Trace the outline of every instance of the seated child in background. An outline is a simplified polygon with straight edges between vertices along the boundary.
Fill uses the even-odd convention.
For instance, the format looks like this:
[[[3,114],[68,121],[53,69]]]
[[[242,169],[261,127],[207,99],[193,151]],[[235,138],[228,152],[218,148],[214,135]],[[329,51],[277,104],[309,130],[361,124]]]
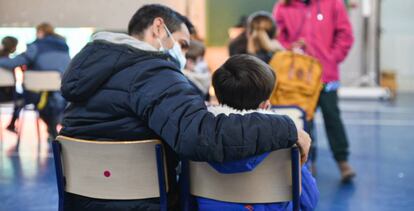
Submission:
[[[250,15],[245,21],[246,22],[239,25],[245,26],[245,31],[231,41],[228,48],[230,56],[240,54],[248,54],[253,55],[268,63],[276,52],[284,49],[280,42],[275,39],[277,30],[276,24],[273,18],[271,13],[264,11],[259,11]]]
[[[272,15],[268,12],[263,11],[259,11],[254,13],[250,15],[247,21],[247,53],[255,56],[267,63],[269,63],[274,54],[278,51],[284,50],[284,47],[275,39],[276,35],[277,27]]]
[[[15,52],[17,47],[18,41],[16,38],[9,36],[2,38],[0,45],[0,59],[3,58],[9,58],[11,54]],[[14,98],[15,88],[14,86],[11,86],[7,87],[0,87],[0,102],[5,102],[12,101]]]
[[[244,114],[254,112],[261,112],[269,114],[272,111],[266,111],[270,106],[268,99],[275,85],[276,76],[272,69],[265,63],[259,59],[245,54],[239,54],[231,57],[213,74],[213,85],[218,101],[222,105],[208,108],[215,115],[224,114],[228,115],[232,113]],[[234,211],[239,210],[289,210],[292,206],[290,202],[262,204],[244,204],[225,202],[199,197],[197,197],[197,203],[200,211],[206,211],[219,210],[223,211],[230,210]],[[314,179],[307,168],[303,165],[302,170],[302,192],[300,202],[300,206],[301,210],[314,210],[319,197],[319,193]],[[211,166],[221,173],[238,173],[252,170],[264,160],[269,153],[245,159],[239,161],[227,162],[222,164],[216,163],[210,163]]]
[[[211,82],[211,74],[208,65],[204,59],[205,51],[205,47],[201,41],[191,40],[188,51],[186,54],[187,62],[184,70],[183,71],[184,74],[190,81],[199,91],[200,95],[204,97],[206,101],[208,101],[209,95],[209,90]]]

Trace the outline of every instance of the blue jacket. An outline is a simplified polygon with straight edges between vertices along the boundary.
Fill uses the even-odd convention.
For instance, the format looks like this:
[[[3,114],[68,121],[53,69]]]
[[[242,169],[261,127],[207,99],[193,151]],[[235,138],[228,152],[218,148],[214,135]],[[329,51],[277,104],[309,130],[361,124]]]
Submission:
[[[64,39],[57,36],[47,36],[43,38],[35,40],[35,41],[27,46],[27,50],[23,53],[13,58],[0,58],[0,67],[12,70],[19,66],[26,65],[29,70],[40,71],[58,71],[62,74],[70,62],[69,49]],[[41,111],[41,117],[48,116],[53,116],[58,118],[62,112],[65,105],[65,103],[62,97],[59,93],[55,92],[49,94],[46,106]],[[24,97],[27,104],[32,103],[36,104],[40,98],[40,94],[25,92]]]
[[[217,210],[226,211],[247,211],[251,210],[260,211],[281,211],[292,210],[292,204],[289,202],[276,203],[260,204],[245,204],[225,202],[201,197],[196,198],[199,211],[213,211]],[[301,170],[302,192],[300,200],[300,211],[311,211],[315,210],[319,197],[319,192],[315,180],[305,165]],[[270,153],[265,153],[260,155],[250,157],[239,160],[222,163],[212,162],[209,163],[215,170],[221,173],[226,174],[239,173],[253,171]],[[223,106],[217,106],[209,107],[209,109],[214,115],[225,114],[227,115],[236,113],[243,114],[253,113],[253,110],[245,111],[238,111],[225,105]],[[268,113],[273,113],[272,111],[262,110],[258,110],[255,112]]]
[[[53,36],[48,36],[37,40],[27,46],[27,50],[23,53],[19,55],[12,59],[6,58],[0,58],[0,67],[12,70],[18,66],[27,65],[29,70],[36,70],[40,71],[45,70],[56,70],[62,73],[64,72],[70,62],[69,49],[64,39],[59,37]]]
[[[208,112],[203,100],[179,69],[173,59],[167,54],[158,51],[148,44],[123,34],[102,32],[96,34],[93,39],[79,54],[75,56],[63,77],[61,90],[63,95],[70,103],[65,112],[61,134],[71,137],[98,140],[140,140],[157,138],[163,140],[167,148],[180,157],[200,161],[214,161],[219,162],[235,160],[269,151],[292,146],[297,141],[297,133],[293,122],[285,116],[273,116],[255,113],[248,115],[215,116]],[[158,207],[141,206],[138,201],[134,209],[145,210],[158,210]],[[119,210],[129,210],[131,206],[125,205],[121,202],[113,202],[111,206],[116,203]],[[103,206],[96,210],[104,210],[108,207]],[[175,169],[171,165],[168,170]],[[170,182],[175,183],[173,178]]]

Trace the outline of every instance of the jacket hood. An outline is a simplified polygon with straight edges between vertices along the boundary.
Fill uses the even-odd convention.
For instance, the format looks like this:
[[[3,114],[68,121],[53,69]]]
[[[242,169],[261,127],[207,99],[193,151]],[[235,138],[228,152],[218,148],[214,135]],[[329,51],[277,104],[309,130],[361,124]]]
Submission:
[[[44,38],[35,40],[35,41],[32,43],[42,47],[39,48],[42,49],[53,49],[54,51],[58,51],[69,52],[69,48],[67,44],[66,45],[66,41],[64,38],[57,35],[56,36],[50,35],[49,35],[45,37]]]
[[[122,45],[126,45],[140,50],[147,51],[152,51],[156,52],[158,51],[156,48],[145,42],[141,41],[126,34],[119,33],[105,32],[98,32],[92,37],[92,41],[99,40],[104,41],[115,44]]]
[[[94,35],[91,43],[87,44],[73,59],[63,76],[61,90],[62,94],[68,101],[75,102],[81,102],[86,100],[91,96],[112,76],[118,72],[145,60],[154,59],[167,59],[168,56],[164,53],[160,52],[149,44],[134,38],[125,34],[106,32],[99,32]],[[158,62],[153,62],[152,66],[155,68],[166,64]]]

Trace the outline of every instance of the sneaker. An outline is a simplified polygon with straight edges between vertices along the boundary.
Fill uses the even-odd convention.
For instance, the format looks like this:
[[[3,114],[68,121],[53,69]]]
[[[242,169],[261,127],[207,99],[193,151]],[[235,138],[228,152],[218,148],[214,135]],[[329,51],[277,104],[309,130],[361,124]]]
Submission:
[[[341,175],[341,182],[344,183],[348,183],[352,181],[352,180],[356,175],[356,174],[352,168],[347,161],[342,161],[338,163],[338,165]]]
[[[13,125],[9,125],[6,129],[9,131],[17,134],[18,133],[15,126]]]

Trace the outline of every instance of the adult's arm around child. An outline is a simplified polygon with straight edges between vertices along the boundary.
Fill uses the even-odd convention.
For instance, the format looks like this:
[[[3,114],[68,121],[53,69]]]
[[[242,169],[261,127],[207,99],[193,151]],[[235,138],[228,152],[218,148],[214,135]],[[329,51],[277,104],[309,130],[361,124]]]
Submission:
[[[228,116],[223,114],[215,117],[212,113],[208,112],[203,100],[189,83],[183,74],[170,65],[170,62],[165,62],[165,65],[152,71],[147,71],[139,76],[131,86],[130,93],[130,100],[131,108],[138,116],[148,122],[148,126],[168,144],[172,147],[177,154],[185,158],[198,161],[208,161],[221,162],[235,160],[259,154],[270,151],[289,147],[296,143],[298,137],[296,128],[292,120],[285,116],[259,114],[255,113],[244,115],[233,114]]]

